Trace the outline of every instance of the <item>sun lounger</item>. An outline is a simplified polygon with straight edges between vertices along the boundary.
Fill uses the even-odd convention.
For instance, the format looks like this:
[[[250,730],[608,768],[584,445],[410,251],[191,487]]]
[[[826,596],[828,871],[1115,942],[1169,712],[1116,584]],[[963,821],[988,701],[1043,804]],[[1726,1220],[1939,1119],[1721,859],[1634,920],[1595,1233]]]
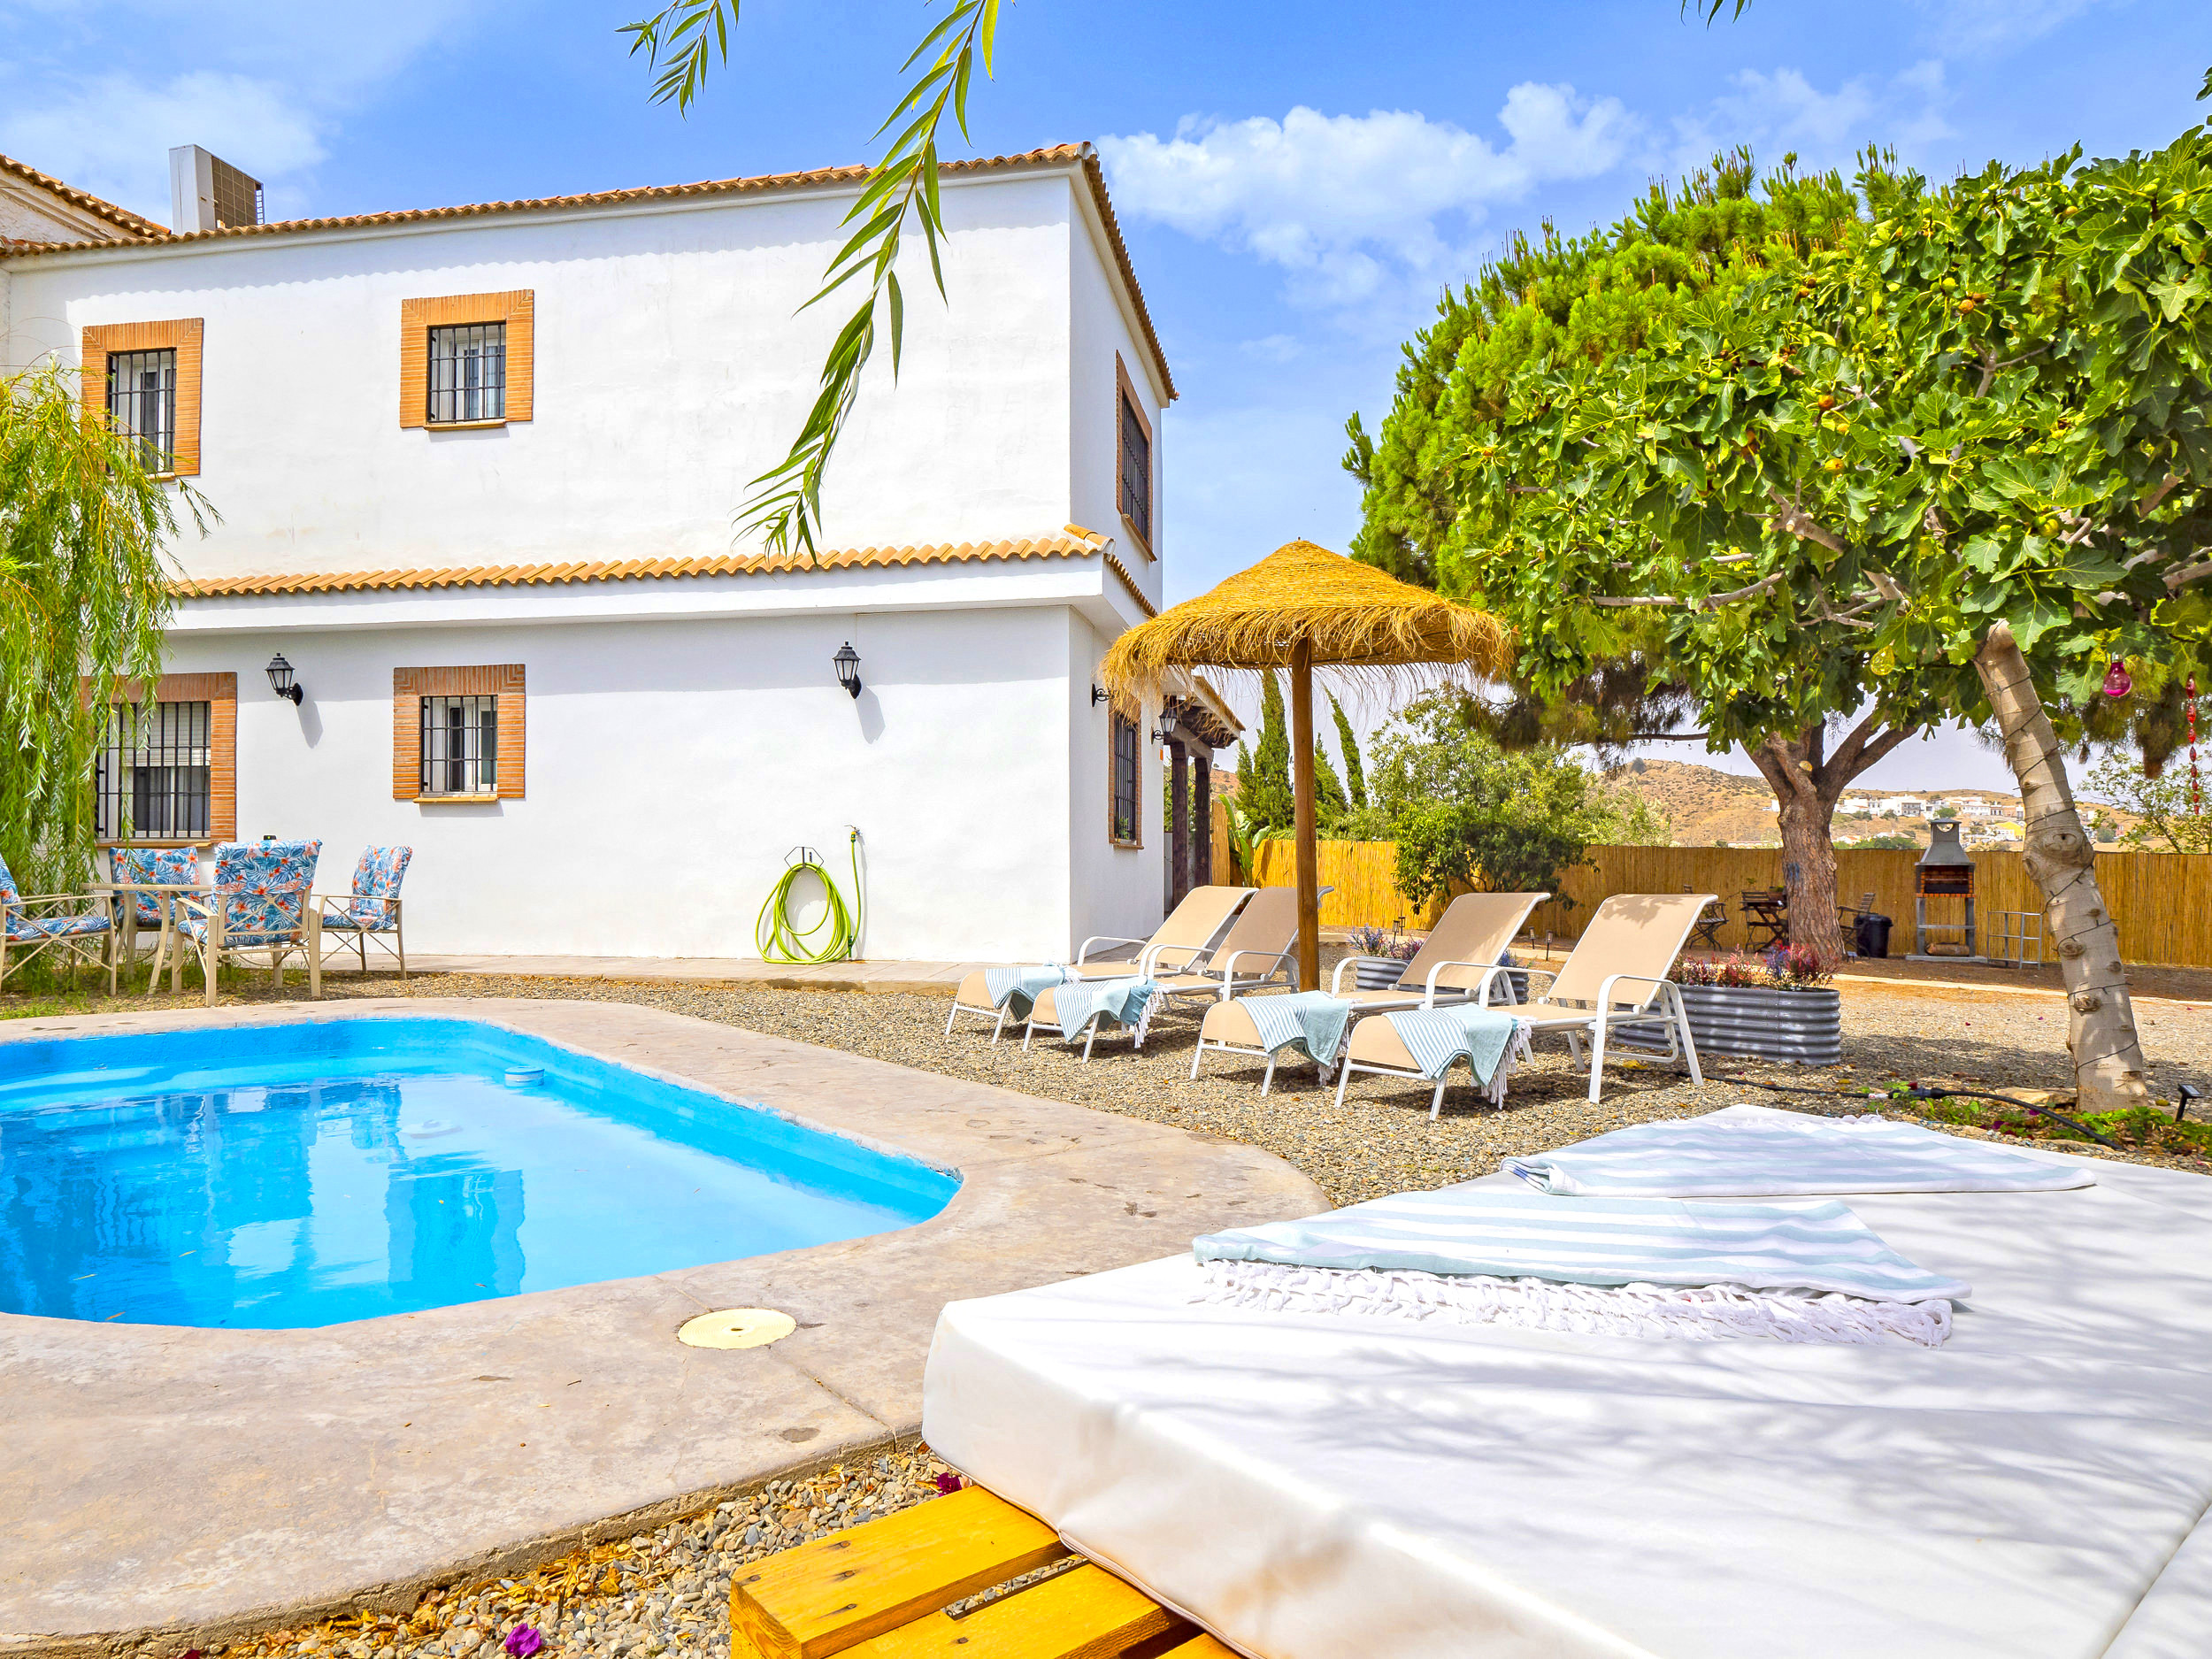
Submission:
[[[1200,1300],[1206,1273],[1189,1255],[945,1308],[925,1379],[923,1433],[936,1454],[1160,1602],[1184,1611],[1242,1652],[1281,1659],[1462,1659],[1472,1655],[1725,1659],[1878,1655],[1886,1659],[2170,1659],[2202,1653],[2212,1577],[2212,1369],[2178,1357],[2212,1351],[2212,1182],[2189,1172],[2097,1160],[2095,1186],[2059,1192],[1854,1194],[1842,1202],[1894,1252],[1973,1287],[1943,1347],[1678,1340],[1241,1307]],[[1527,1190],[1503,1174],[1470,1190]],[[2073,1157],[2022,1148],[2018,1155],[2072,1166]]]
[[[735,1652],[766,1659],[797,1659],[851,1650],[870,1655],[976,1653],[999,1659],[1113,1659],[1137,1654],[1164,1659],[1237,1659],[1232,1650],[1147,1595],[1094,1565],[1079,1562],[1034,1585],[970,1610],[956,1622],[941,1609],[1041,1568],[1069,1561],[1073,1554],[1050,1527],[979,1487],[970,1487],[783,1551],[741,1573],[731,1584],[731,1622]]]
[[[1068,970],[1071,976],[1093,978],[1156,977],[1161,972],[1178,972],[1203,965],[1217,936],[1256,890],[1253,888],[1209,886],[1194,887],[1148,941],[1102,935],[1087,939]],[[956,992],[944,1033],[949,1037],[958,1016],[964,1013],[994,1020],[993,1041],[1002,1033],[1005,1022],[1004,1001],[995,1001],[987,982],[987,971],[979,969],[965,976]],[[1094,956],[1093,952],[1131,948],[1140,947],[1134,958]]]
[[[1469,893],[1455,900],[1432,930],[1418,953],[1404,965],[1395,986],[1367,991],[1344,986],[1347,976],[1361,962],[1394,962],[1391,958],[1350,956],[1337,964],[1329,994],[1353,1004],[1357,1014],[1429,1006],[1471,998],[1487,982],[1486,976],[1509,948],[1534,906],[1551,895],[1540,893]],[[1271,1059],[1265,1084],[1271,1083],[1272,1061],[1249,1012],[1233,1001],[1208,1009],[1193,1062],[1193,1079],[1207,1049]]]
[[[1564,1034],[1578,1064],[1585,1033],[1591,1039],[1588,1100],[1598,1102],[1608,1032],[1659,1026],[1667,1039],[1666,1058],[1685,1060],[1693,1082],[1703,1082],[1689,1025],[1678,989],[1665,978],[1712,895],[1615,895],[1602,902],[1559,971],[1530,970],[1532,993],[1536,977],[1549,977],[1550,984],[1512,1011],[1533,1027],[1533,1034]],[[1348,1042],[1337,1094],[1339,1105],[1354,1071],[1425,1079],[1425,1072],[1387,1019],[1360,1019]],[[1476,995],[1487,1003],[1493,987],[1504,980],[1504,970],[1493,968],[1481,973]]]

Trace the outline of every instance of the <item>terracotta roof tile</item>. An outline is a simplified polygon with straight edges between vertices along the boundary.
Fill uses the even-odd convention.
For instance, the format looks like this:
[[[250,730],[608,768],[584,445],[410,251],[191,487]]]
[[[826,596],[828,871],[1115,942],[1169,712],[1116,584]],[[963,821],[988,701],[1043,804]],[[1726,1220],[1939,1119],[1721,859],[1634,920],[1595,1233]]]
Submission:
[[[134,242],[154,238],[167,239],[167,229],[11,157],[0,154],[0,171],[24,180],[131,234],[117,241]],[[12,250],[29,250],[62,245],[8,241],[4,245]]]
[[[7,165],[134,233],[110,240],[7,244],[10,257],[101,248],[196,243],[226,239],[247,240],[314,232],[419,223],[491,215],[554,211],[719,195],[738,195],[859,183],[870,174],[867,165],[856,165],[784,173],[507,201],[222,227],[211,231],[173,234],[16,163]],[[1111,205],[1096,152],[1088,142],[1046,147],[1015,155],[941,162],[942,173],[956,175],[1080,164],[1151,355],[1159,370],[1170,401],[1178,394]]]
[[[525,565],[496,565],[340,572],[291,572],[203,578],[178,582],[173,590],[182,598],[246,596],[301,592],[326,593],[475,587],[497,587],[786,572],[810,568],[803,558],[793,556],[731,555],[698,557]],[[1102,549],[1106,538],[1073,526],[1059,535],[991,541],[831,550],[819,555],[818,567],[828,569],[1087,557]],[[1135,594],[1125,569],[1109,552],[1106,561]]]

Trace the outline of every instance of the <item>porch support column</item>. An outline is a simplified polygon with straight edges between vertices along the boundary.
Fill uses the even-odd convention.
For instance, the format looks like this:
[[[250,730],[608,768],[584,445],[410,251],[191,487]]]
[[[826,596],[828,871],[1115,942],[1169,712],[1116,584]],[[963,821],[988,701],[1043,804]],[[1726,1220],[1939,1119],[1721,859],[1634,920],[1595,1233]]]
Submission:
[[[1171,910],[1187,895],[1191,887],[1190,808],[1189,776],[1187,748],[1179,741],[1168,744],[1170,760],[1171,826],[1167,854],[1170,889],[1168,903]]]
[[[1202,747],[1193,757],[1193,795],[1191,821],[1195,840],[1191,879],[1193,886],[1210,886],[1213,880],[1212,862],[1213,818],[1210,789],[1210,749]]]

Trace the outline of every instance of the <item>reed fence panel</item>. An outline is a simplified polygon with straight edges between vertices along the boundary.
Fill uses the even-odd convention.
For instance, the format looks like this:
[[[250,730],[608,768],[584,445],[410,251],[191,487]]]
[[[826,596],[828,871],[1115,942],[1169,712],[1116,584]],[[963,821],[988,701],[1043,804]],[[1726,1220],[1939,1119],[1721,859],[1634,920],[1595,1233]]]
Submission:
[[[1564,872],[1557,898],[1536,908],[1529,925],[1535,934],[1571,941],[1601,899],[1617,893],[1711,892],[1721,897],[1730,918],[1717,937],[1725,950],[1748,942],[1740,904],[1743,892],[1783,886],[1783,856],[1780,848],[1601,847],[1590,848],[1586,863]],[[2124,961],[2146,964],[2212,967],[2212,856],[2128,851],[2099,854],[2095,873],[2119,933]],[[1321,901],[1325,926],[1390,926],[1400,918],[1409,929],[1432,926],[1440,906],[1409,906],[1394,882],[1395,843],[1324,841],[1319,848],[1320,884],[1335,889]],[[1872,909],[1893,918],[1892,955],[1913,949],[1914,871],[1919,854],[1911,849],[1839,849],[1838,901],[1855,910],[1870,893]],[[1997,911],[2042,912],[2041,897],[2016,850],[1975,850],[1977,918],[1985,943]],[[1256,885],[1287,886],[1294,881],[1294,847],[1282,840],[1259,844]],[[1216,871],[1226,880],[1231,865],[1225,824],[1217,822]],[[1932,921],[1957,918],[1957,901],[1930,901]],[[2052,942],[2046,940],[2045,959],[2055,960]]]

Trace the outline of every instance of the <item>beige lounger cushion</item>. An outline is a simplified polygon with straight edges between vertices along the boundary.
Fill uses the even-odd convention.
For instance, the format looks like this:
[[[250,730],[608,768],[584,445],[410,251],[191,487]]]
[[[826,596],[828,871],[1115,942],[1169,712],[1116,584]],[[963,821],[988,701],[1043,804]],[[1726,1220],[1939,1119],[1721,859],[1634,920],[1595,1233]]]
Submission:
[[[1201,1027],[1201,1042],[1225,1043],[1232,1046],[1250,1048],[1258,1047],[1259,1037],[1251,1016],[1240,1001],[1217,1003],[1207,1009]]]
[[[1467,893],[1454,900],[1432,928],[1418,954],[1405,965],[1395,995],[1411,994],[1417,999],[1425,994],[1430,972],[1440,962],[1492,963],[1509,948],[1534,906],[1550,895],[1540,892]],[[1444,969],[1438,981],[1439,988],[1470,989],[1480,979],[1480,966]],[[1347,1000],[1364,1001],[1367,997],[1392,995],[1390,992],[1359,994],[1346,992]]]
[[[1359,1020],[1354,1026],[1346,1057],[1362,1065],[1383,1066],[1418,1071],[1418,1064],[1386,1018],[1371,1017]]]

